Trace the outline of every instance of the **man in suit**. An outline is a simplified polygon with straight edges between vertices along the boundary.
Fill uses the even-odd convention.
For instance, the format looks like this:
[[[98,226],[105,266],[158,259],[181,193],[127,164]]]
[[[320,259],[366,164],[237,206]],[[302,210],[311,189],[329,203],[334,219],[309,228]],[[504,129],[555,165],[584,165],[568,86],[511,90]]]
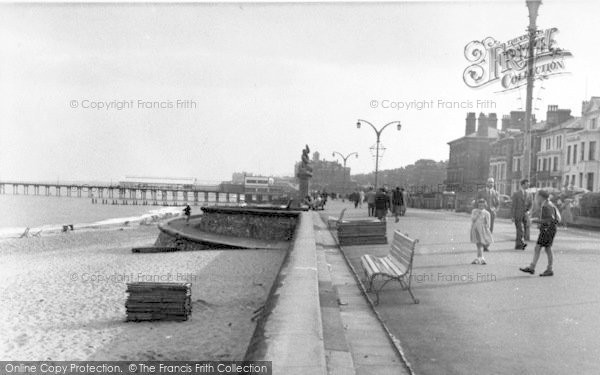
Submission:
[[[478,192],[477,196],[477,200],[484,199],[486,203],[486,209],[490,214],[490,232],[493,233],[495,217],[496,217],[496,212],[499,206],[499,199],[497,191],[494,188],[494,179],[490,177],[486,183],[486,188]],[[483,251],[488,251],[487,246],[484,246]]]
[[[529,182],[526,178],[520,182],[520,190],[512,194],[512,219],[516,227],[516,235],[515,250],[524,250],[527,245],[524,240],[526,232],[529,232],[529,224],[528,220],[529,212],[532,206],[532,199],[526,190],[529,186]]]

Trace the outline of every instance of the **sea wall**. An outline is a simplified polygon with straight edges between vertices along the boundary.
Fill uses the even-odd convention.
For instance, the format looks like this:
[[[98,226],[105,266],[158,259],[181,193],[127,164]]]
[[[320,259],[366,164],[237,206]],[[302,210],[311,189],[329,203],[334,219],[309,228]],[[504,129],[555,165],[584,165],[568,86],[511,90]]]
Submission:
[[[227,236],[251,238],[255,239],[279,241],[288,241],[292,239],[298,219],[298,212],[268,209],[260,209],[229,207],[202,207],[203,214],[201,219],[194,227],[200,231]]]

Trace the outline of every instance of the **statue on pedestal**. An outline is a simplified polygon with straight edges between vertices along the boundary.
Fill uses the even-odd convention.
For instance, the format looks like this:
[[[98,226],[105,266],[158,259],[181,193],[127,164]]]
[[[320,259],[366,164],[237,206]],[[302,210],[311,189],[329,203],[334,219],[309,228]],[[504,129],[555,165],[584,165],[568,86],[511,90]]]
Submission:
[[[309,156],[310,150],[308,145],[307,144],[303,150],[302,149],[301,161],[302,161],[297,173],[297,178],[308,177],[308,178],[312,177],[312,168],[310,165],[310,160]]]
[[[309,194],[309,178],[311,178],[313,174],[313,170],[310,164],[310,160],[309,156],[310,150],[307,144],[303,150],[302,149],[301,162],[297,171],[297,177],[299,180],[299,197],[298,202],[302,202]]]

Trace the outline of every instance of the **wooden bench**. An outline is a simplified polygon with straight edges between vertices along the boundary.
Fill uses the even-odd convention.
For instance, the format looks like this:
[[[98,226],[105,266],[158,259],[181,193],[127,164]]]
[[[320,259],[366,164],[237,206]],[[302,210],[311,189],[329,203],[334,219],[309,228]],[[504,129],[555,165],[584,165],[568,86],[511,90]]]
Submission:
[[[402,290],[408,290],[415,304],[419,304],[419,300],[415,298],[411,290],[411,277],[415,247],[419,240],[414,240],[396,230],[394,233],[393,241],[388,255],[383,257],[379,257],[366,254],[361,257],[361,263],[365,273],[368,285],[367,292],[375,292],[377,298],[375,304],[379,304],[379,294],[385,285],[391,281],[397,281],[401,284]],[[381,279],[383,282],[379,288],[375,287],[374,283],[376,279]]]
[[[340,224],[341,220],[342,222],[346,209],[345,207],[341,212],[338,218],[337,218],[330,216],[328,218],[328,225],[329,229],[336,229],[339,222]]]

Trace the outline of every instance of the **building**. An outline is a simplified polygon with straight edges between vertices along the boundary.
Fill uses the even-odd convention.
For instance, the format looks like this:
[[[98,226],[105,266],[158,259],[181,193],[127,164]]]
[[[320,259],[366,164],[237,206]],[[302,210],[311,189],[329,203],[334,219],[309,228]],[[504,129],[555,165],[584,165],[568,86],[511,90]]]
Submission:
[[[565,165],[563,176],[563,186],[583,188],[593,191],[600,191],[600,157],[598,149],[600,142],[600,131],[599,127],[600,117],[600,97],[592,97],[591,100],[582,102],[582,113],[580,123],[580,129],[569,133],[566,137],[566,141],[564,153]]]
[[[450,150],[447,172],[447,178],[445,182],[447,191],[452,191],[456,192],[457,206],[461,207],[469,206],[478,189],[484,186],[489,175],[489,168],[491,144],[498,139],[497,118],[495,113],[491,113],[487,116],[481,113],[477,119],[474,112],[469,112],[466,117],[465,134],[464,136],[448,143]]]
[[[539,150],[536,156],[536,187],[550,187],[559,189],[569,181],[563,180],[563,175],[565,171],[566,163],[565,143],[568,136],[572,133],[581,129],[581,122],[579,118],[575,118],[570,115],[571,111],[566,109],[559,109],[556,105],[548,106],[546,120],[543,124],[544,130],[540,137],[540,141]]]

